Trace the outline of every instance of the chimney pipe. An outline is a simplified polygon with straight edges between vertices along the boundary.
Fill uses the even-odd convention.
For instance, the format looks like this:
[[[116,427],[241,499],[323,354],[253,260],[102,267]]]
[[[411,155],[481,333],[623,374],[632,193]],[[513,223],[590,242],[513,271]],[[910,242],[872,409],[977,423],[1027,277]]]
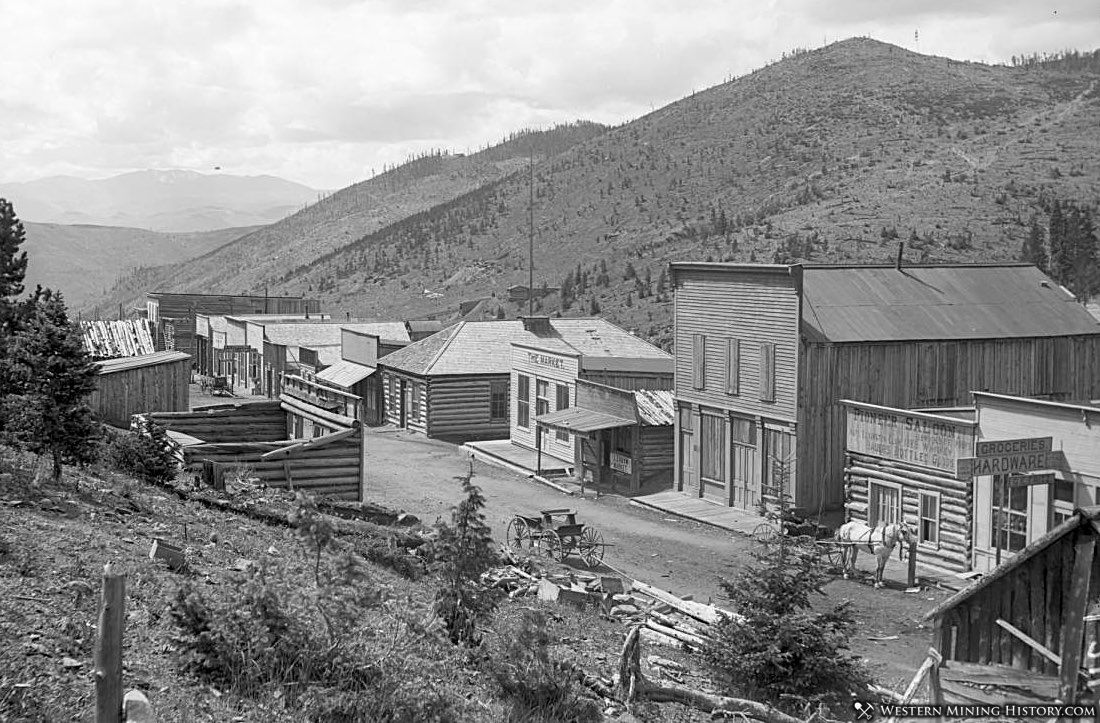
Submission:
[[[902,267],[902,263],[904,250],[904,241],[898,243],[899,244],[896,261],[896,269],[900,271]]]

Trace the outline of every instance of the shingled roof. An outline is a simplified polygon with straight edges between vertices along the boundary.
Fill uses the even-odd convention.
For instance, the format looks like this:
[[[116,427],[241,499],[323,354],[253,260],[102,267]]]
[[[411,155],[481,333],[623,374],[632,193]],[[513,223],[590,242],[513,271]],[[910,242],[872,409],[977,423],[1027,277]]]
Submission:
[[[522,320],[467,321],[458,323],[422,340],[390,354],[379,360],[379,366],[419,375],[507,374],[511,368],[511,344],[518,343],[584,357],[617,357],[668,360],[671,368],[671,357],[662,350],[603,319],[597,318],[567,319],[549,319],[550,333],[537,334],[526,330]]]

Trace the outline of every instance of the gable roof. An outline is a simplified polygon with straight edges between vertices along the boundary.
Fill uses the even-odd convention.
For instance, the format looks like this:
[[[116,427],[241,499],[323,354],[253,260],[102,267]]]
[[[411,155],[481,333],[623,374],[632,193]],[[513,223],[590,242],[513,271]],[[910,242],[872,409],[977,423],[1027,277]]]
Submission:
[[[410,340],[402,322],[322,322],[306,323],[277,323],[264,325],[264,339],[270,343],[294,346],[306,346],[311,348],[334,345],[338,347],[341,343],[341,330],[346,329],[357,332],[375,335],[387,340],[394,340],[404,343]]]
[[[180,351],[172,351],[168,350],[136,356],[114,358],[100,361],[94,363],[98,374],[103,375],[133,369],[181,361],[191,359],[190,355]]]
[[[420,341],[411,344],[380,359],[380,366],[420,375],[510,374],[512,355],[511,344],[516,343],[584,357],[639,358],[667,361],[671,372],[672,357],[662,350],[601,318],[555,318],[549,320],[551,333],[537,334],[526,330],[522,320],[465,321],[456,324]]]
[[[1082,526],[1100,524],[1100,505],[1081,508],[1077,508],[1074,514],[1039,538],[1029,544],[1007,561],[1000,565],[973,584],[940,603],[924,616],[924,620],[930,620],[972,597],[1020,567],[1061,538]]]
[[[810,341],[852,342],[857,341],[898,341],[1040,337],[1100,334],[1100,321],[1092,317],[1076,299],[1034,266],[1023,264],[994,265],[890,266],[803,266],[803,332]]]

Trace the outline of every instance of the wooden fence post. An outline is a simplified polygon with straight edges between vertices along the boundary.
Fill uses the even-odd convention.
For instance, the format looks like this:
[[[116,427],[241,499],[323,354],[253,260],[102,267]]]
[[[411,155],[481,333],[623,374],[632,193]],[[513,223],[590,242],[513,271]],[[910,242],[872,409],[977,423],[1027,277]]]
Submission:
[[[912,540],[909,544],[908,573],[908,588],[916,587],[917,581],[916,575],[917,553],[917,540]]]
[[[124,615],[125,575],[116,573],[109,562],[104,566],[102,596],[95,651],[96,723],[120,723],[122,714],[122,650]]]

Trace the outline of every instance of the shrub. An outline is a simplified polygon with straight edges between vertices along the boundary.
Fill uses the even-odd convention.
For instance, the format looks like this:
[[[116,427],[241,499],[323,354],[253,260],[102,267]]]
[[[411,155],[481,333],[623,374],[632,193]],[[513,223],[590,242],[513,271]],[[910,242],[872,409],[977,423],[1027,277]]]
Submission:
[[[721,586],[742,619],[728,618],[717,625],[713,640],[704,650],[704,658],[717,672],[719,680],[732,694],[767,700],[782,708],[792,709],[794,699],[808,705],[819,703],[834,705],[848,702],[850,693],[864,690],[869,678],[858,656],[845,654],[855,622],[846,600],[821,614],[811,610],[810,595],[821,590],[828,577],[824,561],[809,547],[780,536],[776,540],[751,553],[757,562],[748,566],[732,581],[722,581]]]
[[[436,595],[435,608],[447,628],[452,643],[476,646],[481,638],[475,625],[496,608],[497,591],[480,585],[480,576],[498,562],[490,531],[482,511],[486,502],[479,488],[472,484],[473,470],[471,461],[468,474],[454,478],[459,481],[466,495],[465,499],[452,510],[452,524],[438,523],[438,538],[435,545],[435,568],[440,573],[441,585]]]
[[[601,706],[598,701],[588,695],[577,682],[574,674],[562,661],[552,658],[549,652],[550,637],[546,629],[546,620],[542,613],[532,610],[524,610],[519,620],[503,624],[486,658],[486,666],[500,697],[509,704],[507,721],[569,721],[573,723],[585,723],[602,720]]]
[[[147,435],[130,432],[111,436],[103,452],[105,463],[114,469],[148,483],[159,484],[172,480],[175,476],[178,461],[170,449],[167,435],[163,427],[150,423]]]

